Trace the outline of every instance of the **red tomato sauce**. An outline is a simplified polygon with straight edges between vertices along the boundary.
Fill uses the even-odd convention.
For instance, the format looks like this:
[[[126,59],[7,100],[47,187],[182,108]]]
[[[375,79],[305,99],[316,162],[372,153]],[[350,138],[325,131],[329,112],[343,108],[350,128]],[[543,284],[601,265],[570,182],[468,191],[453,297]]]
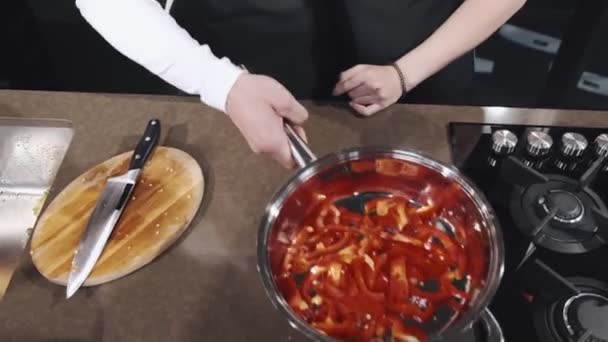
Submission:
[[[440,308],[449,308],[452,314],[444,324],[449,324],[467,309],[476,292],[481,288],[487,271],[486,258],[487,251],[480,227],[481,221],[473,203],[460,187],[433,170],[408,162],[390,159],[351,162],[348,166],[350,172],[338,172],[335,176],[309,180],[288,206],[287,212],[300,212],[301,218],[295,221],[279,218],[280,229],[270,237],[269,248],[271,266],[277,286],[291,308],[298,316],[323,333],[335,338],[348,341],[426,341],[437,319]],[[392,196],[371,197],[358,212],[341,206],[339,200],[357,193],[370,191],[388,191]],[[450,223],[450,228],[439,229],[438,218]]]

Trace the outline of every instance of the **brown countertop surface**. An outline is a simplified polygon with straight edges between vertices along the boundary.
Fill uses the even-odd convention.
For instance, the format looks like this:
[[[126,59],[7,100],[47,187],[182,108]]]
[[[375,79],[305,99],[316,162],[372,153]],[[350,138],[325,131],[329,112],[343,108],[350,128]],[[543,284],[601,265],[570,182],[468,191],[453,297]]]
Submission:
[[[258,227],[266,202],[291,173],[264,157],[253,155],[236,129],[225,116],[199,103],[196,98],[16,91],[0,91],[0,116],[58,118],[72,120],[75,130],[74,139],[50,194],[50,200],[74,178],[90,167],[114,155],[132,149],[149,118],[158,117],[164,126],[162,144],[182,149],[192,155],[203,167],[208,187],[205,200],[186,237],[148,266],[122,279],[98,287],[82,289],[73,299],[65,300],[65,288],[50,283],[37,272],[26,252],[0,305],[0,341],[295,341],[304,339],[294,332],[270,303],[258,278],[256,266],[256,239]],[[350,147],[364,145],[393,145],[419,149],[443,161],[450,161],[447,126],[449,121],[507,123],[547,125],[608,126],[608,112],[408,105],[397,105],[371,118],[356,118],[344,105],[306,103],[312,116],[306,126],[312,149],[319,155]]]

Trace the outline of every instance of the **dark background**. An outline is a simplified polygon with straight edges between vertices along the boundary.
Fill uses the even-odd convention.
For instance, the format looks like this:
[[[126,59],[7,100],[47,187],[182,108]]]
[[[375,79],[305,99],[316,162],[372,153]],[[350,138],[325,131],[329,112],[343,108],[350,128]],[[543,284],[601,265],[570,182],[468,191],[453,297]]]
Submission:
[[[608,0],[528,0],[524,8],[488,40],[476,50],[475,90],[473,104],[478,105],[601,109],[608,110]],[[8,10],[4,7],[0,24],[0,88],[99,92],[166,94],[180,94],[177,90],[117,52],[98,35],[81,17],[72,0],[8,0]]]

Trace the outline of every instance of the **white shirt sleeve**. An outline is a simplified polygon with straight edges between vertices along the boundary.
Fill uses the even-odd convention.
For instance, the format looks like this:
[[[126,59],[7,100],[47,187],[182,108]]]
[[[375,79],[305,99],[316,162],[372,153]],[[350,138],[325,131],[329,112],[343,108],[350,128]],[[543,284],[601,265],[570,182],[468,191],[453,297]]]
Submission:
[[[208,45],[201,45],[195,40],[154,0],[76,0],[76,5],[85,19],[117,50],[172,85],[189,94],[198,94],[203,102],[219,110],[224,111],[228,94],[239,75],[244,71],[230,62],[226,57],[219,59],[213,54]]]

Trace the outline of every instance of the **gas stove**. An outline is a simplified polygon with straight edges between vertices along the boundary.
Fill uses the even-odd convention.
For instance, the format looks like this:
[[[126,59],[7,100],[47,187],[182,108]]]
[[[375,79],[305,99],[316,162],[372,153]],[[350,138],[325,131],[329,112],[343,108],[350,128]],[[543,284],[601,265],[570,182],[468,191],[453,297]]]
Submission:
[[[531,126],[453,123],[450,127],[451,148],[456,166],[483,191],[496,213],[504,235],[506,253],[504,278],[489,308],[500,326],[505,341],[571,342],[608,342],[608,161],[608,128],[536,127]]]

